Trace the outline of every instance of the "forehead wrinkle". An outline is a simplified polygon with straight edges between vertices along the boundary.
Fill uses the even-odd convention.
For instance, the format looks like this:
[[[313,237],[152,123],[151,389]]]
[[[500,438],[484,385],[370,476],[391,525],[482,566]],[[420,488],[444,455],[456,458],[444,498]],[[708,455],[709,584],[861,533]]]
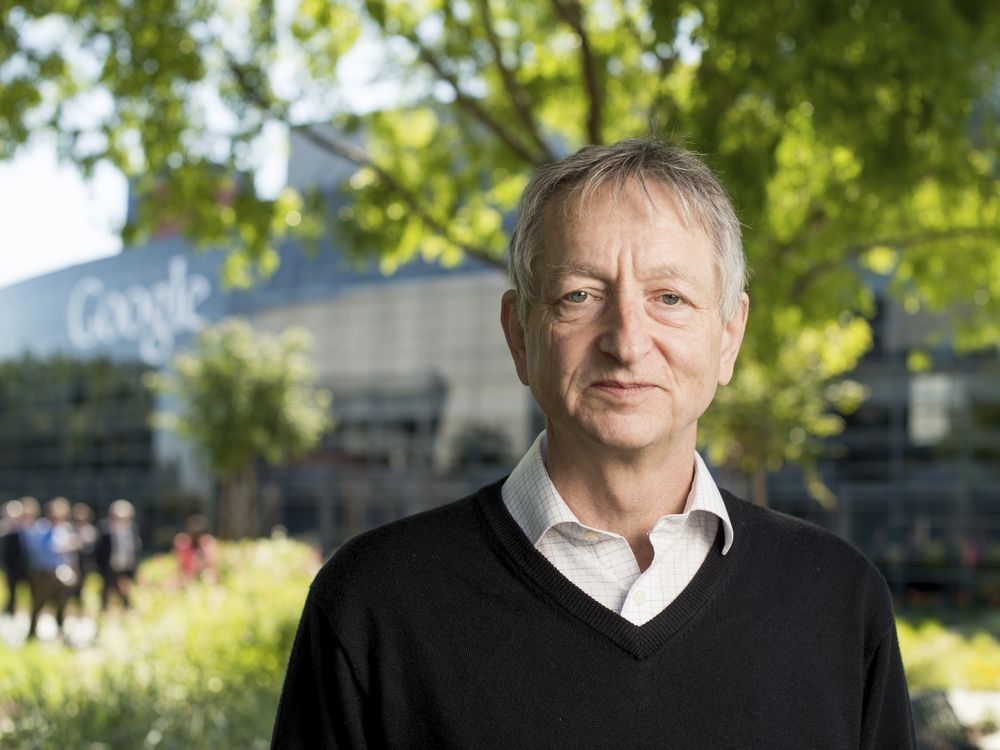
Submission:
[[[587,264],[553,262],[546,265],[545,279],[551,283],[557,283],[573,276],[580,276],[603,280],[608,280],[617,275],[615,272],[609,273],[607,269]],[[636,275],[642,281],[665,280],[676,280],[693,284],[696,280],[688,270],[674,263],[662,263]]]
[[[541,293],[543,289],[550,290],[561,283],[566,279],[573,276],[587,276],[600,279],[601,275],[597,269],[592,266],[554,262],[548,262],[537,276],[536,291]]]
[[[572,264],[550,259],[551,249],[562,245],[576,226],[586,218],[590,203],[602,189],[609,191],[613,204],[619,206],[628,200],[641,205],[648,222],[659,218],[673,218],[679,227],[689,232],[699,234],[710,242],[709,235],[703,223],[695,218],[685,197],[670,185],[656,180],[649,181],[642,175],[625,180],[614,179],[574,186],[551,197],[547,214],[538,227],[539,237],[545,249],[537,253],[534,264],[537,270],[533,286],[535,295],[575,274],[604,280],[608,274],[597,267],[589,264]],[[675,263],[665,263],[656,266],[641,277],[643,281],[662,279],[680,281],[694,286],[700,281],[685,269]],[[718,270],[714,268],[715,256],[713,247],[713,280],[717,281]],[[657,199],[665,202],[667,209],[657,204]]]
[[[545,223],[544,235],[562,235],[586,219],[591,201],[602,191],[608,191],[613,206],[617,207],[629,202],[641,206],[647,221],[651,223],[659,219],[674,220],[679,228],[707,239],[712,247],[713,262],[715,262],[716,250],[708,227],[703,219],[696,215],[684,194],[669,184],[654,180],[647,180],[642,174],[625,180],[618,179],[592,184],[577,185],[565,193],[556,197],[552,213]]]
[[[673,263],[665,263],[649,269],[646,273],[640,275],[641,280],[678,280],[687,283],[694,283],[697,281],[688,270],[681,266]]]
[[[586,276],[595,278],[599,278],[605,275],[602,271],[595,266],[584,264],[567,264],[555,262],[548,265],[549,278],[554,281],[560,281],[571,276]]]
[[[626,177],[617,174],[609,176],[602,172],[595,175],[583,183],[575,185],[553,198],[554,207],[564,221],[578,221],[586,214],[591,202],[599,193],[607,191],[615,205],[628,201],[642,203],[648,220],[662,214],[662,209],[657,204],[657,200],[665,200],[672,209],[681,226],[688,231],[700,231],[708,235],[706,224],[696,213],[684,193],[668,181],[640,173]]]

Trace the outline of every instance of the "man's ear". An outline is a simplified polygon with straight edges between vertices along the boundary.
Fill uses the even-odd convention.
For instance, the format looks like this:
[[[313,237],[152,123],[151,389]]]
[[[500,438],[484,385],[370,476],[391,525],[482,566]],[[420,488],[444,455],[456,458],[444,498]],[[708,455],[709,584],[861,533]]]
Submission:
[[[527,362],[524,331],[519,319],[516,292],[511,289],[504,293],[501,303],[501,323],[518,377],[524,385],[529,385]]]
[[[743,338],[748,318],[749,304],[749,298],[747,294],[743,293],[737,308],[728,322],[724,325],[721,344],[718,384],[723,386],[729,383],[733,375],[735,364]]]

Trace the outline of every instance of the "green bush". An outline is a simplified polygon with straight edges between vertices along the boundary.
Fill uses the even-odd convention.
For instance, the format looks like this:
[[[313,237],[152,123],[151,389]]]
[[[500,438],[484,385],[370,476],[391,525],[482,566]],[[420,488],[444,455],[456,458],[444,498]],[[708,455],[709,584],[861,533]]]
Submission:
[[[986,615],[962,622],[951,623],[938,617],[902,617],[897,620],[897,628],[904,665],[910,690],[960,688],[996,691],[1000,690],[1000,642],[996,639],[1000,629],[1000,619],[995,615]],[[954,612],[948,619],[955,618]]]
[[[221,544],[218,582],[195,582],[181,587],[172,558],[165,556],[144,562],[134,597],[133,612],[105,619],[94,645],[78,650],[54,643],[30,643],[18,649],[0,645],[0,748],[79,748],[83,750],[205,748],[268,748],[281,683],[305,595],[318,563],[314,549],[288,539]]]
[[[21,750],[51,748],[88,750],[209,748],[213,750],[267,748],[286,663],[309,582],[317,569],[318,559],[314,549],[288,539],[221,544],[218,581],[180,585],[173,559],[165,555],[144,562],[131,613],[104,621],[95,644],[78,650],[55,643],[31,643],[17,649],[0,644],[0,747]],[[910,690],[958,687],[1000,691],[1000,615],[985,615],[972,622],[947,624],[939,618],[902,616],[897,624]]]

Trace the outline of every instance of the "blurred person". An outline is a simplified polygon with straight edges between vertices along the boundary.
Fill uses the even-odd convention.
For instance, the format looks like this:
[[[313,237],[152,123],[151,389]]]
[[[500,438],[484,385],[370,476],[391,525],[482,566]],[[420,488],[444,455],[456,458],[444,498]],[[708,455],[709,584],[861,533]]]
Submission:
[[[906,750],[916,747],[889,588],[877,568],[849,543],[814,525],[746,502],[719,488],[696,449],[698,421],[733,373],[750,311],[740,224],[723,186],[696,154],[652,139],[633,139],[607,146],[591,146],[535,172],[522,194],[509,247],[512,286],[500,299],[500,321],[517,374],[545,416],[545,428],[510,475],[459,501],[369,531],[344,544],[315,577],[300,621],[276,717],[272,746],[281,750],[304,748],[816,748]]]
[[[32,603],[28,639],[35,637],[39,615],[48,605],[53,608],[59,635],[65,636],[64,626],[66,605],[78,577],[73,565],[77,544],[76,535],[70,522],[71,508],[69,501],[63,497],[56,497],[45,504],[44,517],[36,522],[26,535],[30,569],[29,574]]]
[[[98,529],[94,523],[94,512],[90,506],[82,502],[78,502],[72,505],[72,525],[77,538],[77,546],[75,563],[78,579],[70,597],[70,601],[75,604],[80,613],[84,613],[83,591],[85,583],[89,575],[97,572],[96,551],[99,535]]]
[[[39,508],[37,500],[29,495],[10,501],[4,505],[7,524],[3,534],[0,538],[0,564],[3,568],[7,586],[7,598],[4,609],[5,615],[14,616],[16,609],[17,591],[21,582],[29,586],[29,564],[27,544],[27,537],[38,518]]]
[[[18,532],[19,519],[23,511],[19,500],[11,500],[0,506],[0,571],[3,575],[7,589],[7,597],[4,603],[3,615],[13,616],[16,608],[16,562],[21,554],[21,547]]]
[[[112,592],[118,597],[125,609],[131,608],[131,590],[139,562],[142,545],[132,503],[124,499],[117,499],[110,504],[106,518],[99,523],[99,536],[95,552],[97,567],[103,581],[101,603],[102,612],[108,610]]]
[[[173,540],[173,553],[178,566],[182,583],[203,577],[213,581],[216,574],[216,540],[209,530],[207,519],[201,515],[192,515],[186,521],[184,531],[178,533]]]

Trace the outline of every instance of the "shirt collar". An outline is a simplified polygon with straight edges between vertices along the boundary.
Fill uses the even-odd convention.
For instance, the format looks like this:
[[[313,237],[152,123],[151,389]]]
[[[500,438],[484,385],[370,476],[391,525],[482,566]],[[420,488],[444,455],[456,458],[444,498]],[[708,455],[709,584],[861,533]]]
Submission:
[[[568,524],[575,528],[590,529],[579,521],[551,481],[545,466],[546,434],[543,430],[514,469],[502,487],[502,496],[507,509],[535,547],[548,531],[559,524]],[[719,517],[724,529],[724,543],[722,554],[727,554],[734,541],[734,530],[719,489],[700,455],[696,451],[694,455],[695,467],[693,482],[682,513],[707,512]]]

